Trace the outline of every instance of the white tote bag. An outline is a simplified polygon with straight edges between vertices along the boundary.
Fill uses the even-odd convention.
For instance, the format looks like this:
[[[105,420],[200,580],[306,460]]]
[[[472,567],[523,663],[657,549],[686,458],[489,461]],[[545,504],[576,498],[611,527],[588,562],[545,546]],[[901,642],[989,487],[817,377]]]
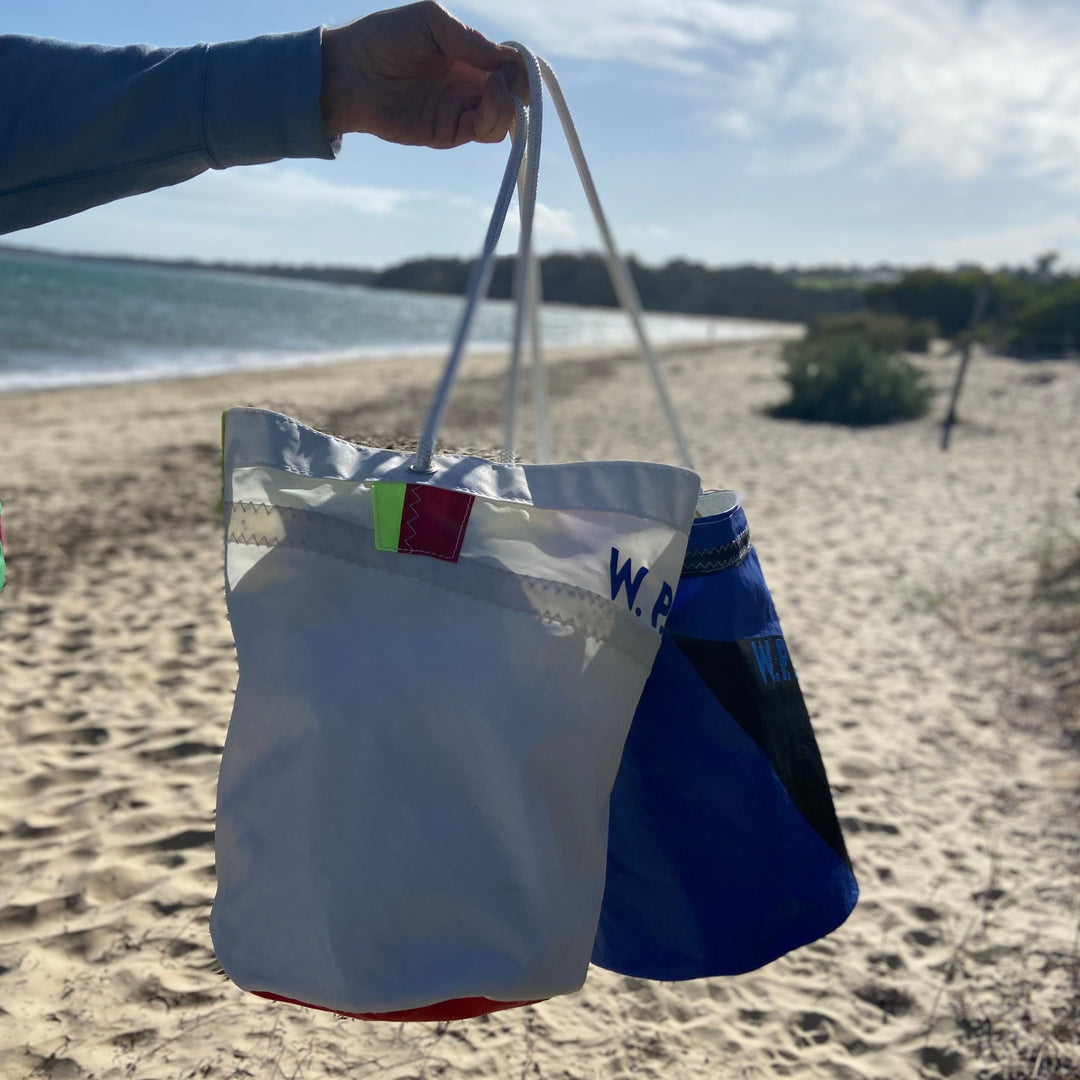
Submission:
[[[520,266],[528,266],[541,110],[536,61],[527,56],[536,85],[528,119],[520,108],[510,160],[455,343],[416,455],[357,446],[262,409],[230,409],[224,429],[227,604],[237,647],[239,682],[220,770],[216,841],[218,888],[210,925],[218,960],[237,985],[264,996],[372,1019],[458,1019],[576,990],[585,980],[604,889],[609,797],[629,724],[655,655],[681,566],[700,482],[690,470],[639,462],[522,465],[432,452],[478,299],[487,291],[497,240],[530,139]]]

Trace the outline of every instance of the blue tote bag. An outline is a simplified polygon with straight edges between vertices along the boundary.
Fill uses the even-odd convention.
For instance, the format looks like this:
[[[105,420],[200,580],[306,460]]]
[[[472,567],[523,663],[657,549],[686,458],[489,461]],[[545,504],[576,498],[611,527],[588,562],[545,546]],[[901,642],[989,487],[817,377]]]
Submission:
[[[617,972],[661,981],[744,973],[835,930],[853,909],[858,893],[811,725],[774,607],[750,539],[745,515],[732,491],[701,494],[676,592],[665,584],[653,601],[643,602],[649,571],[612,551],[611,599],[664,636],[635,712],[610,801],[606,880],[591,962]],[[548,65],[537,57],[541,75],[548,86],[597,226],[617,297],[626,310],[683,464],[692,468],[689,449],[648,336],[634,282],[617,251],[562,92]],[[531,326],[538,447],[542,462],[549,448],[536,312],[540,303],[539,274],[526,252],[518,261],[525,273],[518,308],[520,323]],[[518,351],[515,347],[507,401],[505,446],[514,446]],[[540,98],[539,79],[530,71],[532,101]]]
[[[812,728],[776,613],[750,538],[745,513],[731,491],[701,495],[678,587],[656,660],[635,714],[611,798],[606,885],[592,961],[599,966],[633,976],[667,981],[735,974],[755,969],[836,929],[854,908],[858,893]]]

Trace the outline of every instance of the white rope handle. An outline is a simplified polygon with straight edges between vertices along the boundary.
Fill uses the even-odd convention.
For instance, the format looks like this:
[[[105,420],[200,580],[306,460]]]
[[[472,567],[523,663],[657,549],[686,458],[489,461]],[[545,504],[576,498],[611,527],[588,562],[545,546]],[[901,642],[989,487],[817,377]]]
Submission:
[[[520,393],[521,352],[526,328],[532,337],[533,367],[540,363],[538,338],[535,333],[536,328],[534,279],[537,275],[532,240],[538,184],[542,137],[543,105],[543,87],[537,58],[520,43],[508,41],[503,44],[516,50],[523,60],[529,83],[528,133],[522,170],[518,178],[518,199],[520,224],[518,253],[513,274],[514,323],[507,383],[502,460],[508,463],[513,463],[516,444],[516,423]]]
[[[418,473],[431,473],[435,445],[480,299],[487,294],[495,264],[495,252],[514,191],[518,186],[520,217],[519,251],[514,273],[515,314],[505,415],[503,461],[513,461],[520,382],[521,351],[527,326],[531,339],[533,385],[537,416],[537,435],[541,461],[550,457],[550,435],[547,421],[545,376],[540,347],[541,272],[532,246],[542,131],[542,80],[550,92],[588,202],[603,241],[605,259],[618,300],[629,317],[684,467],[693,469],[691,456],[657,357],[646,333],[639,295],[627,265],[617,249],[598,196],[570,111],[555,74],[547,63],[516,42],[506,42],[523,57],[530,84],[529,112],[516,100],[511,150],[480,258],[470,274],[464,309],[455,340],[428,412],[411,470]]]
[[[510,154],[488,228],[480,258],[474,266],[467,286],[465,304],[452,349],[433,397],[413,461],[409,467],[411,471],[425,474],[433,472],[432,459],[438,435],[459,369],[479,301],[486,296],[494,269],[496,248],[513,195],[527,140],[529,124],[524,106],[515,100],[515,120]]]
[[[628,267],[618,250],[603,210],[568,106],[557,79],[549,64],[541,58],[537,58],[543,80],[549,90],[581,182],[603,242],[605,258],[617,298],[629,317],[640,348],[648,364],[655,388],[683,465],[692,471],[693,465],[688,445],[667,387],[657,356],[645,331],[642,308],[639,295]]]
[[[542,308],[542,281],[540,265],[534,248],[530,263],[530,278],[532,287],[528,295],[530,306],[530,321],[532,341],[532,361],[531,365],[533,402],[536,419],[537,457],[538,463],[545,464],[551,460],[552,453],[548,415],[546,370],[543,364],[540,315]]]
[[[528,330],[530,342],[532,397],[536,419],[536,461],[543,465],[551,460],[550,428],[548,419],[546,370],[543,361],[540,313],[542,309],[542,284],[539,261],[534,246],[530,244],[528,254],[523,257],[519,248],[519,263],[527,268],[523,283],[522,296],[518,297],[518,284],[515,272],[515,302],[524,304],[524,322]],[[516,443],[515,419],[519,405],[517,384],[521,381],[515,376],[508,380],[504,428],[502,461],[513,463]],[[519,206],[525,199],[525,161],[518,182]],[[519,363],[518,355],[515,350],[511,356],[510,370],[512,374]]]

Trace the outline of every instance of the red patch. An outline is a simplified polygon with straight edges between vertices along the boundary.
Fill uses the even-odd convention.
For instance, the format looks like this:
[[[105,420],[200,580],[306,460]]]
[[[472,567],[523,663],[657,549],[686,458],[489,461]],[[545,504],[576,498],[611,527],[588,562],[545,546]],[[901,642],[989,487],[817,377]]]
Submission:
[[[451,562],[458,560],[474,499],[473,495],[422,484],[407,484],[400,529],[398,552],[425,555]]]

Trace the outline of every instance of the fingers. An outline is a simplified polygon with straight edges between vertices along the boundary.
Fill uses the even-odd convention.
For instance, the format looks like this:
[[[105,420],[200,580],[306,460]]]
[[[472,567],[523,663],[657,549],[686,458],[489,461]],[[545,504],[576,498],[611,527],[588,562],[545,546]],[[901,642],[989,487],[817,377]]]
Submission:
[[[474,126],[473,139],[478,142],[493,143],[502,141],[508,133],[514,118],[514,100],[501,69],[491,74],[483,91]]]
[[[529,103],[528,79],[522,59],[514,48],[494,43],[477,31],[460,22],[433,0],[423,0],[419,6],[423,7],[436,43],[451,62],[461,61],[484,71],[501,70],[511,91],[525,104]]]
[[[514,99],[501,72],[491,72],[483,84],[474,88],[464,85],[442,94],[436,108],[432,133],[428,145],[438,148],[457,147],[470,142],[495,143],[502,141],[510,130],[515,111]]]
[[[417,7],[421,7],[437,45],[451,61],[459,60],[486,71],[492,71],[504,64],[514,62],[518,55],[513,49],[493,43],[482,34],[460,22],[433,0],[421,0]]]
[[[525,67],[520,55],[515,53],[515,60],[501,66],[498,70],[502,75],[510,91],[524,105],[530,105],[530,93],[529,82]]]
[[[320,99],[326,131],[332,134],[361,129],[393,142],[442,148],[470,142],[497,143],[505,138],[513,121],[516,99],[528,104],[528,80],[523,62],[515,49],[496,44],[452,16],[434,0],[422,1],[368,16],[344,28],[323,32],[323,83]]]

